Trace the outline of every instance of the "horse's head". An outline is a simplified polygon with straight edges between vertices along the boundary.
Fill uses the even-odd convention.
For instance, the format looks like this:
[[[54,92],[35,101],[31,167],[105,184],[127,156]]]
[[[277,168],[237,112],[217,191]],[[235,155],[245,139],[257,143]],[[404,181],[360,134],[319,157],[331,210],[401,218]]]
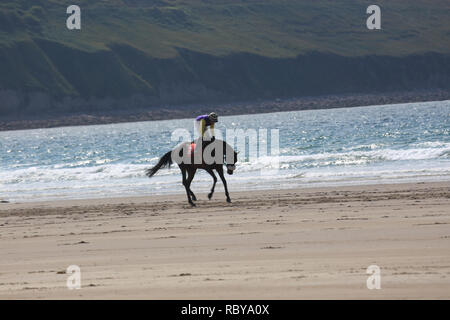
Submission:
[[[227,169],[227,173],[231,176],[236,168],[236,164],[238,160],[238,152],[234,151],[234,149],[229,145],[224,142],[225,146],[226,154],[225,152],[225,157],[227,161],[226,165]],[[228,152],[233,153],[233,155],[231,156],[234,158],[230,161],[228,157]]]
[[[228,164],[226,165],[227,169],[227,173],[230,175],[232,175],[234,171],[236,168],[236,166],[234,165]]]

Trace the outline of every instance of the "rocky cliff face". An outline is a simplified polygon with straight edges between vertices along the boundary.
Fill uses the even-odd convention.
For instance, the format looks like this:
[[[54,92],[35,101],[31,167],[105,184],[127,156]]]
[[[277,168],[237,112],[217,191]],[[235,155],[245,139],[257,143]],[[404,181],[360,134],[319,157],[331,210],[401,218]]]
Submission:
[[[193,0],[114,0],[102,1],[80,0],[75,1],[81,8],[81,30],[70,30],[66,27],[67,7],[75,3],[70,0],[1,0],[0,5],[0,120],[56,117],[80,114],[131,112],[135,110],[156,112],[166,106],[263,100],[278,98],[350,94],[384,93],[404,91],[449,89],[450,83],[450,19],[450,2],[446,0],[425,1],[421,0],[378,0],[382,13],[382,29],[374,31],[366,28],[366,10],[371,1],[287,0],[225,0],[215,1]]]
[[[35,40],[31,48],[40,53],[26,62],[29,80],[25,85],[1,83],[0,102],[1,118],[18,118],[86,112],[104,112],[115,110],[151,109],[166,104],[217,103],[250,100],[337,94],[391,92],[450,88],[450,56],[436,53],[417,54],[401,57],[379,56],[364,56],[350,57],[314,52],[300,55],[295,58],[271,58],[245,53],[238,53],[222,56],[209,55],[179,48],[177,57],[163,59],[153,58],[133,47],[124,45],[110,45],[109,49],[90,53],[45,40]],[[16,69],[3,66],[3,78],[15,78]],[[15,48],[2,49],[3,55],[15,55]]]

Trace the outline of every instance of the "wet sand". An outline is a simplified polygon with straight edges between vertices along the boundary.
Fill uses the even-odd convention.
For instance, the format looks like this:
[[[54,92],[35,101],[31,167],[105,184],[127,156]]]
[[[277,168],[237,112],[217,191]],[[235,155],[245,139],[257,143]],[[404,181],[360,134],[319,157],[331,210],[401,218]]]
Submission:
[[[198,194],[197,208],[188,207],[185,196],[158,196],[143,198],[124,198],[15,204],[0,203],[0,299],[9,299],[277,299],[450,299],[450,182],[321,188],[243,192],[230,192],[234,203],[226,204],[222,186],[218,184],[213,200],[208,201],[205,194]],[[66,286],[68,265],[78,265],[81,269],[81,290],[69,290]],[[381,289],[368,290],[366,268],[377,264],[381,270]]]

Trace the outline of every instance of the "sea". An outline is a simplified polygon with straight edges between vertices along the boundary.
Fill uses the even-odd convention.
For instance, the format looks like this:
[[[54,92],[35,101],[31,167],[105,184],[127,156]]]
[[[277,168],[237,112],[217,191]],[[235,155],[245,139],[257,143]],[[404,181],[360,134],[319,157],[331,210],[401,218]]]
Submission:
[[[215,129],[224,133],[237,129],[257,134],[258,153],[253,157],[251,151],[256,141],[249,136],[241,146],[234,174],[226,176],[230,193],[246,190],[278,189],[436,181],[450,182],[450,101],[440,101],[389,105],[229,116],[220,117]],[[179,119],[102,125],[80,126],[0,132],[0,200],[18,202],[161,195],[185,193],[179,168],[175,165],[168,169],[162,169],[151,179],[145,176],[145,169],[153,166],[161,156],[175,147],[184,139],[177,136],[181,132],[194,134],[193,119]],[[207,192],[212,184],[212,178],[203,171],[199,171],[192,184],[193,192]],[[223,192],[223,187],[219,180],[215,192]],[[239,141],[234,141],[233,147],[239,149]]]

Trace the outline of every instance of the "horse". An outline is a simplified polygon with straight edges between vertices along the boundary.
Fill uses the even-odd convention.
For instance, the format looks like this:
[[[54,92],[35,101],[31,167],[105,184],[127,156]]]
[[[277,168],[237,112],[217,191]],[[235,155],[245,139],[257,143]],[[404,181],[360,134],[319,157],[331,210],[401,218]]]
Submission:
[[[213,170],[217,172],[223,183],[227,202],[231,203],[223,168],[224,163],[226,165],[228,174],[231,176],[236,168],[237,157],[238,153],[226,142],[218,139],[211,141],[202,141],[201,139],[194,142],[184,142],[180,144],[174,149],[163,155],[155,166],[146,170],[146,174],[150,179],[160,169],[168,166],[169,168],[175,161],[178,165],[182,174],[182,182],[186,190],[188,201],[191,206],[195,206],[194,201],[198,200],[190,188],[191,183],[196,173],[197,169],[202,169],[209,173],[213,179],[213,184],[210,192],[208,195],[209,201],[212,198],[217,180],[217,178]]]

